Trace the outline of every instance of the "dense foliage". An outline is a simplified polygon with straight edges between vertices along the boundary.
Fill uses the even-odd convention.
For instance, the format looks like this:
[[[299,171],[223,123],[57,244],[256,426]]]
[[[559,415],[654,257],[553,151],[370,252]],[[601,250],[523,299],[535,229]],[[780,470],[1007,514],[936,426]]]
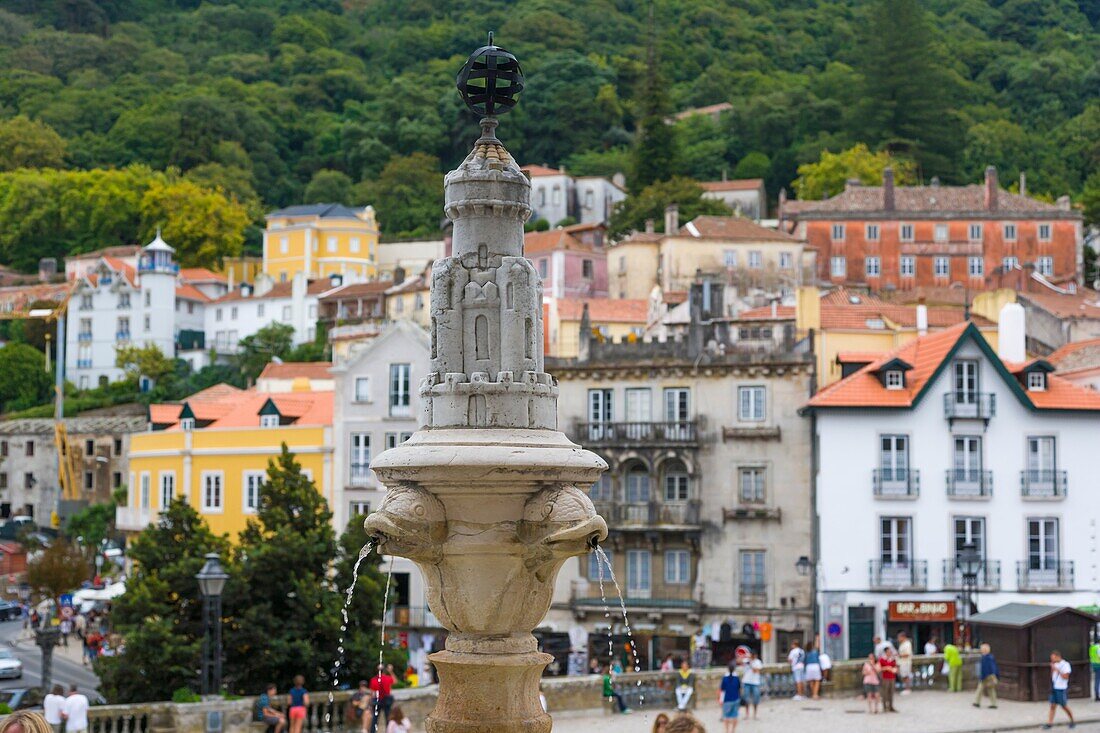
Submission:
[[[861,143],[915,160],[917,177],[974,181],[991,162],[1008,182],[1026,169],[1032,192],[1079,196],[1100,162],[1100,10],[1095,2],[1076,0],[591,0],[493,2],[409,0],[253,0],[249,2],[93,2],[6,0],[0,13],[0,167],[57,166],[85,170],[139,165],[175,174],[248,210],[253,220],[263,208],[338,196],[355,205],[382,199],[389,188],[376,184],[386,170],[401,190],[377,209],[386,236],[420,236],[439,221],[438,192],[425,184],[462,159],[477,133],[453,86],[454,73],[488,28],[521,59],[529,82],[521,103],[501,126],[505,141],[521,162],[573,165],[578,172],[625,172],[632,191],[675,174],[702,180],[728,174],[763,174],[773,195],[796,178],[798,166]],[[15,208],[0,180],[0,261],[31,268],[31,254],[12,247],[13,233],[29,229],[44,252],[129,241],[159,223],[135,200],[122,218],[92,221],[76,236],[52,210],[58,200],[50,181],[29,176],[19,182],[40,197]],[[678,110],[726,102],[733,107],[718,119],[688,118],[665,130],[656,120]],[[192,262],[208,262],[212,253],[188,243],[183,249]],[[216,251],[236,249],[240,242],[206,233]],[[147,203],[170,207],[171,196]]]

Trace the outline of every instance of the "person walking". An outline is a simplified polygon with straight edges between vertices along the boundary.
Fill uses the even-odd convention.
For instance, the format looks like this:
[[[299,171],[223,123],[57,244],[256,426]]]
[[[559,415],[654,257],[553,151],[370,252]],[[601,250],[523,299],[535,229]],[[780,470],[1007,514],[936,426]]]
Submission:
[[[913,674],[913,645],[906,632],[899,632],[898,637],[898,673],[902,687],[901,694],[906,695],[910,694],[912,690]]]
[[[963,663],[960,651],[956,645],[950,643],[945,646],[943,651],[945,663],[948,669],[948,692],[958,692],[962,690],[962,669]]]
[[[795,694],[792,699],[796,701],[804,700],[805,672],[805,667],[806,655],[798,640],[795,639],[791,641],[791,648],[787,658],[789,662],[795,687]]]
[[[1093,688],[1095,701],[1100,702],[1100,635],[1097,635],[1089,648],[1089,653],[1090,665],[1093,677]]]
[[[877,714],[879,709],[879,695],[880,681],[879,670],[877,660],[873,652],[868,654],[868,657],[862,666],[861,673],[864,695],[867,702],[869,714]]]
[[[979,679],[975,699],[973,703],[974,707],[980,708],[983,696],[987,696],[990,701],[989,708],[997,708],[997,686],[999,679],[999,671],[989,643],[984,643],[980,645],[981,657],[979,667]]]
[[[882,704],[883,712],[897,712],[893,703],[898,669],[896,653],[892,646],[887,646],[878,662],[881,681],[880,693]]]
[[[752,719],[757,719],[757,713],[761,695],[762,673],[763,664],[755,652],[751,652],[743,664],[741,680],[743,689],[742,694],[747,710],[747,718],[750,711]]]
[[[613,701],[616,705],[620,714],[627,714],[632,711],[626,706],[620,693],[614,689],[614,675],[612,666],[610,664],[606,667],[603,679],[603,699]]]
[[[54,733],[61,733],[63,720],[62,715],[62,711],[65,701],[64,690],[61,685],[55,684],[49,693],[44,697],[43,704],[43,716],[48,724],[52,727]]]
[[[67,733],[85,733],[88,729],[88,719],[89,701],[87,697],[79,692],[77,685],[73,684],[63,704],[61,714],[65,724],[64,728]]]
[[[307,713],[307,708],[310,703],[309,694],[304,686],[305,678],[301,675],[296,675],[293,680],[293,684],[288,694],[288,713],[290,733],[302,733]]]
[[[810,647],[806,655],[805,670],[806,678],[809,688],[810,697],[815,700],[820,699],[820,688],[822,679],[821,654],[816,645]]]
[[[676,683],[675,693],[678,711],[686,711],[695,691],[696,676],[688,660],[684,659],[681,664]]]
[[[718,698],[721,708],[721,715],[725,728],[725,733],[733,733],[736,729],[741,701],[741,680],[736,674],[736,661],[730,661],[727,673],[722,679],[718,693]]]
[[[1070,719],[1069,728],[1075,728],[1075,720],[1067,702],[1070,675],[1072,670],[1069,662],[1064,659],[1058,650],[1054,650],[1050,655],[1051,683],[1052,688],[1049,698],[1050,704],[1047,723],[1042,726],[1043,730],[1052,728],[1053,722],[1057,707],[1061,707]]]

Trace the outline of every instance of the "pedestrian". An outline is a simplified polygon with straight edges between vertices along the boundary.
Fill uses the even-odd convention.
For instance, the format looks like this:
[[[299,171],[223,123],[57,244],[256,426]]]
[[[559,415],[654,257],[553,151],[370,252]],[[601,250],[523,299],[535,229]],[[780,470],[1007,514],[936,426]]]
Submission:
[[[756,719],[761,695],[762,673],[763,663],[753,651],[749,655],[743,665],[741,680],[743,688],[742,696],[748,709],[747,714],[751,712],[751,718]]]
[[[277,694],[277,686],[273,683],[267,683],[264,692],[257,698],[255,720],[273,729],[274,733],[281,733],[287,726],[286,716],[274,708],[273,699]]]
[[[831,671],[833,664],[830,656],[825,651],[821,651],[820,656],[820,664],[822,672],[823,681],[829,681],[831,678]]]
[[[727,673],[722,679],[718,693],[718,700],[721,706],[721,714],[725,727],[725,733],[734,733],[737,725],[741,698],[741,681],[736,674],[736,662],[730,661]]]
[[[686,711],[695,691],[695,684],[696,678],[688,659],[682,660],[676,683],[675,693],[678,711]]]
[[[1069,728],[1075,728],[1075,721],[1067,701],[1069,682],[1071,667],[1070,663],[1064,659],[1058,650],[1054,650],[1050,655],[1051,683],[1052,688],[1049,699],[1050,704],[1047,723],[1041,727],[1049,730],[1052,726],[1057,707],[1061,707],[1066,713],[1070,721]]]
[[[666,729],[666,733],[706,733],[704,726],[695,717],[688,713],[681,713],[669,723]]]
[[[670,721],[670,719],[668,715],[664,713],[659,713],[655,718],[651,733],[667,733],[667,727]]]
[[[960,651],[956,645],[950,643],[945,645],[943,653],[948,676],[948,688],[949,692],[958,692],[962,690],[962,670],[963,662]]]
[[[307,713],[307,708],[310,703],[309,694],[304,685],[305,680],[303,675],[298,675],[293,678],[293,685],[288,693],[288,713],[290,733],[302,733]]]
[[[887,647],[893,648],[893,644],[890,640],[876,636],[873,637],[874,651],[877,658],[882,657]]]
[[[797,639],[791,640],[791,646],[788,658],[795,686],[795,693],[793,700],[799,701],[804,699],[805,669],[805,664],[806,656]]]
[[[608,664],[603,677],[603,696],[605,700],[612,701],[616,704],[619,713],[623,714],[627,714],[632,711],[626,706],[621,695],[614,689],[613,678],[614,674],[612,666]]]
[[[675,667],[673,658],[673,654],[667,654],[660,667],[660,671],[665,672],[670,672],[674,671]]]
[[[73,684],[63,704],[61,714],[65,724],[64,728],[66,733],[79,733],[88,731],[88,719],[89,701],[87,697],[79,692],[77,685]]]
[[[64,690],[61,685],[55,684],[47,695],[43,698],[43,715],[46,721],[52,728],[55,733],[61,733],[63,720],[62,715],[62,711],[65,701]]]
[[[988,696],[990,701],[989,708],[997,708],[997,688],[999,673],[995,659],[987,642],[980,645],[981,656],[979,670],[979,681],[973,706],[980,708],[983,696]]]
[[[898,673],[902,687],[901,694],[906,695],[910,694],[912,690],[913,674],[913,645],[906,632],[903,631],[898,633]]]
[[[863,687],[863,691],[868,707],[868,713],[877,715],[879,707],[879,698],[880,678],[877,660],[873,652],[868,654],[868,657],[862,666],[861,673]]]
[[[68,647],[69,643],[69,636],[72,631],[72,621],[68,618],[63,618],[59,625],[63,646]]]
[[[924,655],[928,657],[936,655],[939,651],[938,644],[938,638],[933,635],[924,643]],[[935,683],[935,663],[930,661],[925,670],[926,672],[927,686],[932,687]]]
[[[400,706],[394,706],[390,710],[386,729],[386,733],[409,733],[411,730],[412,723],[404,714]]]
[[[595,675],[599,675],[601,670],[601,666],[599,660],[593,656],[589,661],[589,674]]]
[[[1100,635],[1097,635],[1089,648],[1089,653],[1090,665],[1093,677],[1094,698],[1096,702],[1100,702]]]
[[[373,694],[370,689],[367,680],[360,680],[355,691],[350,698],[346,717],[351,722],[357,721],[361,730],[365,733],[369,730],[371,718],[370,711]]]
[[[897,712],[893,703],[898,668],[896,654],[893,646],[885,646],[883,654],[878,661],[880,677],[880,694],[883,712]]]
[[[369,679],[369,686],[374,694],[374,703],[372,712],[371,733],[377,731],[380,718],[384,713],[388,725],[392,708],[394,704],[394,698],[392,694],[392,689],[396,681],[392,673],[382,666],[378,665],[376,674]]]
[[[54,729],[45,721],[44,717],[34,712],[23,710],[7,715],[0,723],[0,733],[51,733]]]
[[[806,654],[805,671],[806,678],[809,688],[810,697],[813,699],[820,699],[820,689],[822,678],[822,670],[820,662],[820,652],[816,645],[813,645]]]

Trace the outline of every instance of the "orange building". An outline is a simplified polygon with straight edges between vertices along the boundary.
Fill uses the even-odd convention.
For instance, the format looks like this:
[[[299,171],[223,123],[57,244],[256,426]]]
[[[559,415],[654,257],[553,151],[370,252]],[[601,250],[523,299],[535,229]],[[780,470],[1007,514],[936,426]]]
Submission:
[[[875,290],[914,290],[920,288],[967,288],[980,290],[1004,287],[1026,291],[1039,286],[1033,275],[1054,283],[1076,282],[1082,267],[1082,215],[1071,209],[1068,196],[1052,204],[1021,194],[1011,193],[999,187],[995,168],[989,167],[983,184],[960,186],[895,186],[891,169],[885,171],[882,186],[865,186],[850,182],[843,193],[820,201],[787,201],[780,198],[779,228],[807,241],[817,252],[818,275],[823,283],[863,285]]]

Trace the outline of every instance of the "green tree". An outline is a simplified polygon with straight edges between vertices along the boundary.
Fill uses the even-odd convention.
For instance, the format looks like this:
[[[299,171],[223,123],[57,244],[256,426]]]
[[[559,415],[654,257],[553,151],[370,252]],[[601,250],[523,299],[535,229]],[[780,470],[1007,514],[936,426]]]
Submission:
[[[164,238],[176,249],[176,258],[182,266],[217,268],[224,257],[240,255],[245,231],[251,220],[243,205],[227,198],[223,193],[203,188],[191,181],[182,179],[174,181],[154,181],[143,197],[140,206],[143,227],[149,239],[157,227],[162,227]]]
[[[13,170],[19,168],[59,167],[63,165],[66,151],[66,142],[55,130],[45,123],[20,115],[0,122],[0,170]]]
[[[647,58],[644,81],[638,102],[640,118],[632,155],[631,175],[628,181],[629,192],[639,195],[644,189],[652,184],[670,179],[679,172],[680,157],[676,129],[665,121],[671,107],[668,97],[668,85],[660,72],[656,46],[654,8],[651,3],[648,34]]]
[[[739,160],[734,170],[733,175],[734,179],[744,179],[765,178],[770,171],[771,163],[767,155],[759,151],[752,151]]]
[[[133,344],[116,348],[116,366],[124,371],[128,379],[135,383],[143,376],[156,382],[175,372],[175,360],[166,357],[156,345],[152,344],[140,345]]]
[[[812,200],[834,195],[844,190],[846,182],[851,179],[857,179],[865,185],[881,185],[884,168],[893,167],[896,185],[906,185],[914,182],[913,165],[910,161],[894,158],[887,152],[871,152],[863,143],[837,154],[823,151],[818,162],[801,165],[798,169],[799,176],[794,182],[794,189],[799,199]]]
[[[343,171],[331,170],[320,170],[315,173],[306,187],[303,197],[304,203],[338,203],[347,204],[351,199],[352,181]]]
[[[240,340],[238,352],[234,359],[235,363],[246,383],[254,382],[267,364],[275,357],[287,361],[293,347],[294,329],[292,325],[280,323],[271,323],[255,333]]]
[[[53,377],[45,368],[45,355],[30,345],[19,343],[10,343],[0,348],[0,373],[3,377],[0,381],[0,410],[7,411],[23,409],[48,402],[51,398]]]
[[[636,195],[629,196],[615,208],[610,225],[611,237],[622,237],[632,231],[642,230],[647,219],[653,219],[658,229],[663,231],[664,215],[666,207],[672,204],[678,204],[680,222],[685,223],[700,215],[715,215],[728,216],[733,213],[723,202],[703,197],[703,190],[695,181],[680,177],[675,177],[670,180],[651,184]]]
[[[154,524],[142,531],[126,551],[135,568],[127,582],[127,592],[113,603],[112,625],[125,641],[125,652],[119,656],[97,658],[95,668],[104,694],[111,700],[134,702],[171,699],[174,691],[183,687],[195,688],[201,661],[201,646],[203,635],[202,600],[195,576],[203,566],[205,553],[217,552],[231,577],[225,591],[226,596],[233,597],[236,570],[229,558],[229,544],[226,537],[213,534],[204,520],[184,499],[176,499]],[[270,586],[278,586],[277,582],[268,579]]]
[[[66,535],[81,543],[85,548],[92,549],[98,548],[104,540],[109,539],[114,533],[116,504],[113,502],[92,504],[69,517],[65,527]]]
[[[1100,171],[1097,171],[1088,178],[1085,183],[1081,198],[1081,202],[1085,219],[1087,223],[1093,226],[1100,226]]]
[[[56,602],[60,595],[76,590],[89,576],[89,566],[86,558],[77,546],[62,539],[57,539],[27,562],[26,581],[39,599],[52,599]]]
[[[327,685],[340,635],[340,598],[328,575],[337,552],[331,512],[323,498],[284,443],[281,454],[269,463],[266,479],[262,486],[259,510],[241,533],[237,553],[243,585],[248,593],[235,614],[235,622],[227,636],[227,664],[233,671],[234,689],[257,690],[270,680],[285,680],[296,672],[304,675],[309,686]]]
[[[355,197],[357,203],[373,205],[379,213],[381,227],[388,238],[410,238],[434,236],[438,235],[443,206],[443,177],[439,170],[439,161],[436,157],[422,153],[413,153],[412,155],[395,157],[390,160],[375,179],[362,182],[357,186]]]

